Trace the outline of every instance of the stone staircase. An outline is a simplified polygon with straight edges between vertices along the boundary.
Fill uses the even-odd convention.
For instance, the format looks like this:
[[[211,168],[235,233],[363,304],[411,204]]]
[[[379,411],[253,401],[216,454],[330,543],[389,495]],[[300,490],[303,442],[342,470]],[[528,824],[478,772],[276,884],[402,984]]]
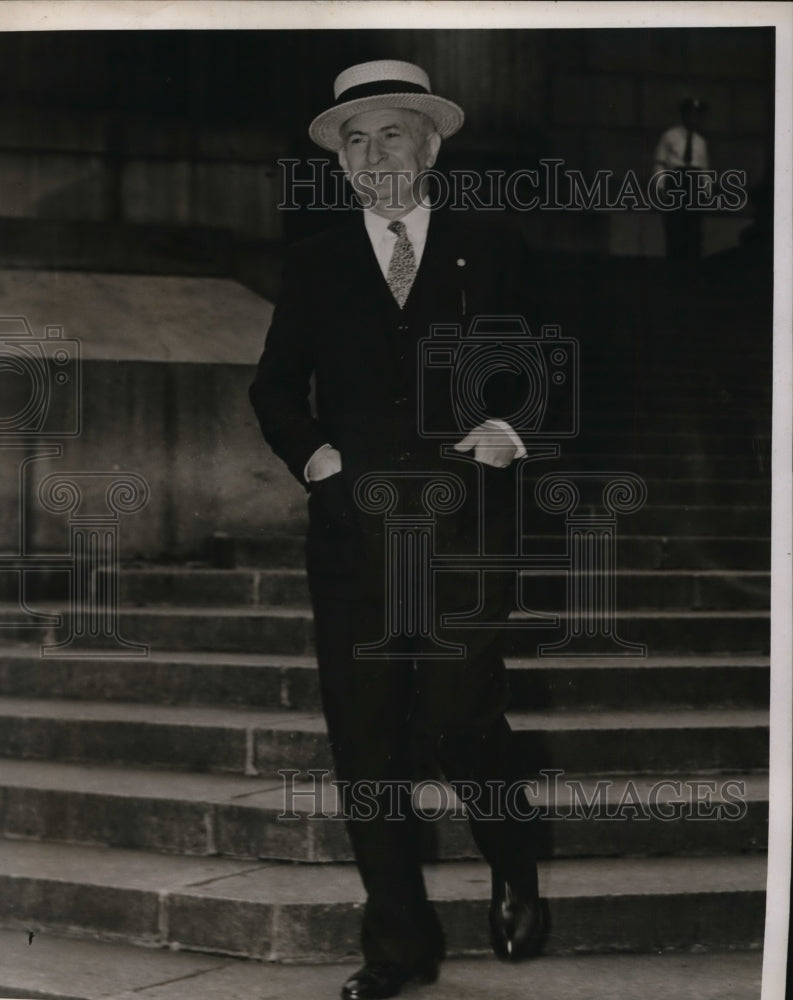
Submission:
[[[0,920],[7,927],[274,960],[341,960],[356,953],[362,895],[330,783],[309,772],[330,766],[319,702],[300,538],[273,537],[224,540],[222,556],[235,567],[128,565],[122,572],[121,634],[152,646],[148,659],[41,657],[38,643],[57,634],[8,626],[0,670],[0,794],[2,798]],[[625,522],[619,541],[618,626],[621,636],[648,644],[643,657],[535,657],[537,641],[553,641],[563,628],[513,629],[508,638],[513,700],[511,718],[524,764],[548,769],[534,800],[551,813],[542,826],[541,885],[553,918],[546,953],[759,948],[763,932],[767,810],[768,484],[750,470],[751,458],[712,458],[713,480],[673,478],[675,442],[665,435],[669,454],[635,455],[629,465],[647,476],[649,505]],[[422,797],[428,884],[445,923],[451,955],[485,954],[489,879],[455,804],[438,783],[425,782]],[[524,598],[541,611],[564,608],[563,580],[557,572],[527,573]],[[40,575],[36,606],[58,607],[56,576]],[[544,551],[564,543],[558,533],[536,531]],[[702,504],[685,503],[687,484],[695,482]]]
[[[747,952],[762,947],[766,874],[770,521],[768,353],[760,342],[741,353],[719,351],[720,321],[737,326],[753,312],[726,293],[703,301],[716,318],[700,337],[693,312],[685,340],[603,341],[584,364],[582,434],[553,461],[535,463],[531,471],[629,470],[645,480],[648,498],[644,508],[618,519],[616,631],[626,640],[647,644],[648,656],[537,657],[537,644],[560,639],[565,627],[565,577],[557,570],[532,570],[523,576],[524,605],[560,616],[557,628],[514,627],[508,634],[513,723],[526,772],[546,769],[533,800],[550,815],[541,825],[541,888],[552,912],[546,962],[571,962],[559,982],[580,982],[569,968],[610,952],[631,955],[638,976],[653,953]],[[177,950],[302,964],[355,959],[362,894],[331,786],[309,772],[330,766],[318,694],[301,538],[287,535],[212,538],[201,560],[168,565],[126,564],[122,571],[121,635],[151,647],[147,659],[41,657],[39,645],[60,633],[13,626],[17,580],[0,580],[0,925],[7,929]],[[426,781],[420,793],[429,891],[437,903],[452,956],[487,955],[488,873],[445,786]],[[563,518],[540,514],[532,518],[525,551],[564,553]],[[63,609],[62,579],[42,572],[29,580],[28,598],[36,608]],[[756,995],[756,977],[745,970],[710,995],[745,1000]],[[670,320],[660,296],[654,322],[659,329]],[[646,996],[668,996],[662,972],[656,984]]]

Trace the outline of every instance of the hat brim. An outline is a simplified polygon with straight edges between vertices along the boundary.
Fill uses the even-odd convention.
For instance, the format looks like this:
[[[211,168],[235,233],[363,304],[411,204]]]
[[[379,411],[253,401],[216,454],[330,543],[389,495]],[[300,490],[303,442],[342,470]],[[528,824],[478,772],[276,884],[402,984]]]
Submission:
[[[441,138],[448,138],[460,129],[464,121],[464,113],[460,107],[451,101],[433,94],[417,93],[395,93],[369,96],[346,102],[329,109],[317,116],[309,126],[309,135],[313,141],[326,150],[336,152],[342,147],[341,126],[350,118],[363,112],[387,108],[399,108],[422,112],[432,119]]]

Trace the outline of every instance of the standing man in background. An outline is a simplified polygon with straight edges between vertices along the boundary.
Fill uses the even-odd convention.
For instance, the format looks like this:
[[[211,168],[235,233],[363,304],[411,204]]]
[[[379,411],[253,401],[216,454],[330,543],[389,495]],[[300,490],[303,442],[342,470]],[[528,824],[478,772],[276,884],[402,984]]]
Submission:
[[[672,197],[674,189],[680,188],[679,206],[664,212],[664,218],[667,259],[695,258],[701,256],[702,232],[702,211],[694,203],[692,193],[697,191],[691,182],[696,179],[686,176],[708,169],[708,156],[707,143],[700,131],[706,106],[698,97],[684,99],[679,106],[681,123],[665,131],[660,138],[656,150],[654,164],[654,171],[672,171],[679,175],[679,183],[667,178],[662,188]]]

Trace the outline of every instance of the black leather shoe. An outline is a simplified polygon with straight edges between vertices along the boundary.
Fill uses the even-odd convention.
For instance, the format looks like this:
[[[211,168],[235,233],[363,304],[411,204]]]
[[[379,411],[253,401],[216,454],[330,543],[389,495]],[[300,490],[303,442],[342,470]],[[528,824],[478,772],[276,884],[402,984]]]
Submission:
[[[368,963],[350,977],[342,986],[341,993],[342,1000],[381,1000],[398,995],[403,986],[411,982],[422,983],[432,983],[438,978],[438,963],[434,960],[429,960],[418,965],[412,966],[390,963]]]
[[[492,878],[492,894],[489,915],[492,947],[498,958],[508,961],[519,961],[537,954],[543,941],[546,925],[544,906],[538,895],[524,896],[505,880],[494,874]]]

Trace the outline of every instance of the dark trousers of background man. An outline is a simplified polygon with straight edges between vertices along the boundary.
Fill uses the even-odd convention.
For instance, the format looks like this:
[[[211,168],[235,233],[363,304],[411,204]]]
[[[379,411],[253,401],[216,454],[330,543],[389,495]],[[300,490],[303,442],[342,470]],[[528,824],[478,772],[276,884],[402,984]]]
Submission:
[[[695,174],[699,172],[691,168],[682,168],[683,201],[679,208],[664,212],[666,255],[668,259],[689,259],[701,256],[702,248],[703,215],[702,211],[692,206],[693,192],[697,190]]]
[[[306,552],[313,607],[321,692],[337,777],[344,782],[391,782],[370,815],[351,816],[346,823],[367,897],[361,932],[364,960],[412,964],[444,953],[443,934],[434,909],[428,902],[420,864],[418,821],[411,810],[409,780],[415,775],[416,747],[422,759],[431,755],[464,799],[474,788],[477,801],[468,813],[474,841],[492,868],[530,897],[536,892],[536,823],[518,818],[505,800],[505,790],[524,777],[514,750],[512,734],[504,715],[509,695],[499,629],[437,629],[444,640],[464,643],[466,653],[463,659],[394,659],[360,658],[353,655],[354,644],[380,640],[385,630],[384,604],[386,593],[382,521],[357,513],[354,528],[330,531],[319,507],[326,502],[321,490],[309,497],[310,526]],[[439,613],[475,609],[478,592],[471,574],[440,574],[435,585]],[[514,598],[514,585],[491,574],[482,620],[505,621]],[[447,519],[439,545],[448,551],[471,536],[470,523],[456,517]],[[489,478],[512,489],[515,471],[493,470]],[[355,806],[349,795],[344,798],[345,812]],[[342,490],[341,478],[327,490]],[[524,796],[519,803],[524,816],[528,805]]]
[[[692,259],[700,256],[702,249],[702,212],[685,207],[665,212],[664,217],[666,249],[666,256],[670,259]]]

